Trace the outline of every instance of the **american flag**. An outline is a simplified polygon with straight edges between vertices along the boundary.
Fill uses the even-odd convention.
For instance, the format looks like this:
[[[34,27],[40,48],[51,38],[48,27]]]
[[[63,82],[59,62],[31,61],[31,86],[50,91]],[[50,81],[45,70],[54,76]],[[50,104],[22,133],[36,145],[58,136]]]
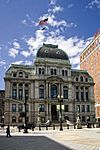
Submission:
[[[43,26],[41,25],[46,25],[48,20],[48,18],[45,19],[40,21],[39,24],[39,25]]]

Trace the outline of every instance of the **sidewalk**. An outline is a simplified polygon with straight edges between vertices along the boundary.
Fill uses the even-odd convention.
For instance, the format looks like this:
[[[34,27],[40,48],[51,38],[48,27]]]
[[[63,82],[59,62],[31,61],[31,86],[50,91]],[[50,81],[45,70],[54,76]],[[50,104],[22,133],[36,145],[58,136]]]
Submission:
[[[86,129],[88,128],[80,129],[73,129],[67,130],[69,129],[64,129],[63,131],[59,131],[59,129],[53,130],[43,130],[39,131],[38,129],[33,130],[35,131],[29,130],[28,129],[28,133],[24,134],[22,129],[19,133],[17,128],[11,128],[11,134],[13,139],[13,136],[43,136],[47,137],[52,140],[61,144],[72,149],[73,150],[100,150],[99,148],[100,146],[100,129],[98,128],[94,128]],[[6,135],[4,129],[4,132],[0,132],[1,137],[2,136]]]

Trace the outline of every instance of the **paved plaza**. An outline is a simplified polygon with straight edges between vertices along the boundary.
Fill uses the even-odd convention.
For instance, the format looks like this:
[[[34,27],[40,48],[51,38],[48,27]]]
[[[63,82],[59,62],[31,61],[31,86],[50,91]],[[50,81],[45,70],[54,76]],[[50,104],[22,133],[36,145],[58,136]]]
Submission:
[[[7,139],[5,129],[0,129],[0,150],[38,150],[100,150],[100,128],[93,128],[87,129],[89,128],[79,129],[73,129],[67,130],[69,129],[64,129],[63,131],[59,131],[59,129],[54,130],[50,129],[49,130],[43,129],[40,132],[37,128],[33,131],[28,129],[28,133],[24,134],[22,129],[20,133],[17,128],[13,127],[15,128],[11,128],[11,133],[12,137]]]

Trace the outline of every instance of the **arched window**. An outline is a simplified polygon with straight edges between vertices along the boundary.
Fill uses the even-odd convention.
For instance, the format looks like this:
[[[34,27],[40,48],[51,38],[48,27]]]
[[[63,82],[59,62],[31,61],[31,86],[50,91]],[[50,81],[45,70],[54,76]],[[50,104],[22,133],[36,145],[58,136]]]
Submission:
[[[57,86],[55,85],[51,85],[51,98],[57,98]]]
[[[65,86],[63,88],[63,95],[64,99],[68,99],[68,88],[69,87]]]
[[[19,77],[22,78],[23,76],[23,72],[19,72]]]
[[[44,98],[44,85],[40,85],[39,88],[39,98]]]
[[[83,82],[83,76],[81,76],[80,79],[81,82]]]
[[[16,116],[12,116],[12,123],[16,123]]]

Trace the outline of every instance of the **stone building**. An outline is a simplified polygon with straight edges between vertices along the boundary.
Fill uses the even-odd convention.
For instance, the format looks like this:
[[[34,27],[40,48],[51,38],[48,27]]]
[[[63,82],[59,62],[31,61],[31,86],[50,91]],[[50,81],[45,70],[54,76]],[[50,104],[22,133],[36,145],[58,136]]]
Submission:
[[[80,56],[80,68],[84,70],[87,70],[92,77],[94,81],[95,85],[94,86],[94,95],[95,101],[96,113],[96,117],[99,122],[100,122],[100,30],[99,28],[95,34],[93,39],[83,51]]]
[[[61,116],[59,111],[59,107],[58,94],[59,98],[63,100],[62,105],[62,120],[68,120],[72,122],[76,122],[77,115],[79,115],[81,122],[85,123],[88,121],[94,122],[95,118],[94,97],[94,93],[93,91],[94,87],[94,83],[92,78],[87,71],[79,70],[75,70],[71,69],[71,65],[67,54],[62,50],[58,48],[58,45],[47,44],[43,44],[43,45],[37,52],[36,58],[34,64],[30,66],[26,65],[16,65],[12,64],[10,68],[6,71],[5,76],[5,124],[16,125],[24,123],[24,115],[25,110],[24,105],[26,101],[27,122],[37,124],[41,123],[45,123],[48,119],[52,122],[59,122]]]
[[[0,90],[0,123],[3,124],[4,122],[4,102],[5,94],[5,90]]]

